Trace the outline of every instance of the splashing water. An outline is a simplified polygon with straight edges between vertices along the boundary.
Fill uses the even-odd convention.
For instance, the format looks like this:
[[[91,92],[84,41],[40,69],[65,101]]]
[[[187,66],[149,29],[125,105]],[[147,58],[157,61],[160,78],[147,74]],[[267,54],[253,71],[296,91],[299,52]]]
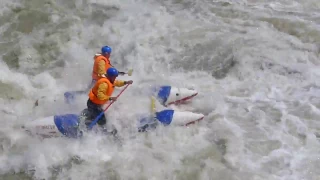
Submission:
[[[268,179],[283,180],[320,179],[319,167],[320,101],[319,61],[320,49],[320,2],[316,0],[270,0],[215,1],[173,0],[158,1],[126,0],[119,1],[85,0],[13,0],[2,0],[0,8],[0,64],[0,100],[1,104],[0,151],[0,174],[1,179],[117,179]],[[134,83],[107,112],[108,120],[116,126],[123,139],[121,147],[108,137],[88,135],[80,141],[60,138],[42,140],[28,136],[16,128],[36,118],[64,113],[77,113],[86,106],[86,96],[80,98],[74,107],[63,103],[63,93],[67,90],[80,90],[86,87],[90,80],[94,54],[104,45],[110,45],[113,49],[110,61],[120,70],[134,69],[133,79]],[[135,114],[146,112],[149,107],[149,102],[143,91],[148,85],[169,84],[175,86],[195,88],[200,94],[184,108],[206,114],[204,121],[196,125],[188,127],[161,127],[153,132],[142,134],[133,131],[136,125]],[[40,106],[34,107],[35,99],[40,99]],[[126,75],[120,79],[129,80]]]

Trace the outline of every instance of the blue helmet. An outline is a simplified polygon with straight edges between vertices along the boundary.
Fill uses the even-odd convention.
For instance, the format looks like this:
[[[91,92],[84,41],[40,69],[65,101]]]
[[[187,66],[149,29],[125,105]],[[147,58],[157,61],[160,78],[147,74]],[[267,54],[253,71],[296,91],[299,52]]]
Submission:
[[[109,77],[117,77],[118,75],[118,70],[115,68],[112,67],[108,68],[106,75]]]
[[[105,46],[101,48],[101,52],[103,55],[107,54],[111,54],[112,50],[109,46]]]

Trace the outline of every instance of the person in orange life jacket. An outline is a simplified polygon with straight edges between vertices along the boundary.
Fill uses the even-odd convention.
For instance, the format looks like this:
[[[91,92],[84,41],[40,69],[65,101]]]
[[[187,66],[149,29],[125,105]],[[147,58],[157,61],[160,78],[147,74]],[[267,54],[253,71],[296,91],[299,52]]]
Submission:
[[[113,67],[111,64],[110,60],[110,56],[112,51],[111,47],[107,46],[105,46],[101,48],[101,53],[99,54],[95,54],[94,59],[94,63],[92,73],[92,81],[88,88],[88,89],[92,88],[92,86],[101,78],[106,76],[104,75],[108,68]],[[121,75],[123,75],[126,73],[124,72],[117,72]]]
[[[102,105],[103,105],[110,100],[115,101],[118,99],[116,97],[112,97],[113,89],[114,91],[114,86],[121,87],[127,84],[132,84],[133,82],[132,80],[128,81],[116,80],[117,77],[119,73],[116,68],[110,67],[107,71],[104,77],[102,77],[98,80],[90,91],[88,95],[89,95],[89,98],[87,102],[88,111],[93,119],[89,122],[84,123],[88,126],[102,111],[103,113]],[[98,124],[102,126],[106,124],[106,120],[105,116],[103,116],[98,120],[97,124]]]

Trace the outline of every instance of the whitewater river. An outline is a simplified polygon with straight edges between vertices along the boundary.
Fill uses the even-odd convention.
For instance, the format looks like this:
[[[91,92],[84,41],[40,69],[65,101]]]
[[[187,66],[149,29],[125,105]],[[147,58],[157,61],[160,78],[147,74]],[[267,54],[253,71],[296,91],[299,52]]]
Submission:
[[[223,0],[219,1],[197,0],[52,0],[1,0],[0,5],[0,174],[0,180],[25,179],[93,180],[174,180],[320,180],[320,175],[320,80],[320,0]],[[132,79],[134,82],[108,111],[108,120],[115,125],[124,141],[120,144],[107,137],[89,135],[78,141],[60,138],[42,140],[25,134],[18,127],[37,118],[65,113],[79,113],[86,105],[87,96],[80,97],[74,107],[63,103],[63,93],[68,90],[82,90],[90,81],[94,54],[99,52],[102,45],[110,45],[113,49],[110,61],[120,70],[134,69],[133,77],[119,76],[124,80]],[[142,134],[136,133],[136,114],[147,112],[150,108],[150,103],[145,91],[150,85],[165,84],[196,89],[199,93],[191,103],[175,108],[206,114],[205,119],[201,123],[188,127],[161,127],[153,132]],[[37,98],[39,105],[33,106]]]

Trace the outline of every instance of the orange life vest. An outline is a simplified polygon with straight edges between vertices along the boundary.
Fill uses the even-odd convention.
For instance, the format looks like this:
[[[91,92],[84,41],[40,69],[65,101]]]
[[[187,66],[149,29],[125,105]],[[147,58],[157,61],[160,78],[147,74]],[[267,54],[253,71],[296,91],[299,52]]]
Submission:
[[[105,68],[104,72],[106,73],[107,69],[113,66],[111,64],[109,58],[107,58],[100,54],[96,54],[94,57],[94,62],[92,74],[92,79],[97,80],[102,77],[98,76],[98,70],[99,66],[98,68],[99,61],[105,61]]]
[[[108,87],[108,88],[105,93],[106,95],[110,97],[112,94],[114,90],[114,86],[108,79],[103,77],[104,78],[100,78],[93,87],[90,91],[89,94],[89,98],[93,103],[101,105],[106,103],[108,100],[109,99],[105,100],[101,100],[97,98],[99,97],[97,97],[99,85],[103,83],[107,83]]]

